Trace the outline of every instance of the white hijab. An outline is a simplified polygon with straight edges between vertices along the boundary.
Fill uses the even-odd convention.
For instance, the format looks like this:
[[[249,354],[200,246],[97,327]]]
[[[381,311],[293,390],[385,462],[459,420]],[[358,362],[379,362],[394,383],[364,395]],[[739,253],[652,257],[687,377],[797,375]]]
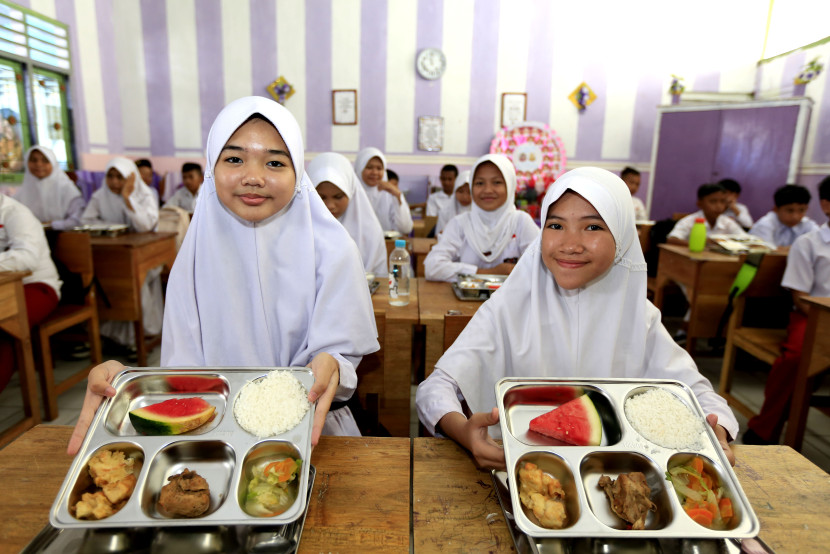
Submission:
[[[382,277],[387,275],[386,262],[386,248],[382,228],[369,199],[355,174],[350,162],[341,154],[330,152],[317,155],[308,166],[307,172],[315,188],[324,181],[330,182],[344,192],[349,199],[347,209],[338,219],[358,246],[362,258],[365,271]]]
[[[377,185],[373,187],[366,184],[362,176],[363,171],[370,160],[376,157],[380,159],[383,165],[382,181],[388,181],[386,172],[387,164],[384,154],[378,148],[372,147],[366,147],[357,154],[354,165],[355,172],[361,183],[376,213],[380,206],[382,192]]]
[[[108,162],[104,172],[105,178],[98,193],[100,218],[111,223],[131,224],[131,220],[127,212],[128,210],[121,195],[111,191],[106,183],[106,175],[111,168],[115,168],[125,179],[134,174],[134,189],[130,196],[131,203],[135,209],[149,210],[152,221],[158,221],[158,203],[150,189],[143,181],[137,167],[132,160],[122,157],[115,157]]]
[[[468,212],[471,208],[472,202],[468,205],[464,206],[459,203],[456,196],[457,191],[466,184],[470,185],[471,177],[471,170],[465,170],[460,172],[455,181],[452,194],[452,204],[455,215]]]
[[[29,148],[24,156],[24,176],[22,186],[15,196],[15,199],[26,205],[41,222],[46,222],[66,219],[68,208],[74,198],[81,196],[81,191],[61,169],[52,150],[43,146],[36,145]],[[50,161],[52,168],[51,174],[40,180],[30,172],[28,165],[29,157],[35,149],[39,151]]]
[[[695,367],[693,363],[664,331],[666,358],[646,359],[646,352],[654,352],[655,344],[647,344],[651,322],[661,326],[658,311],[646,299],[646,266],[637,236],[632,205],[627,187],[619,177],[603,169],[586,167],[567,172],[551,186],[542,205],[542,218],[546,216],[549,207],[568,189],[578,193],[593,205],[606,223],[616,242],[615,263],[607,272],[579,290],[566,290],[559,287],[541,257],[542,234],[526,251],[504,284],[479,310],[459,338],[435,365],[454,377],[473,412],[488,411],[496,405],[494,386],[499,379],[508,376],[598,377],[635,377],[644,375],[651,362],[685,370]]]
[[[485,211],[472,202],[470,211],[460,216],[459,222],[466,238],[479,257],[489,263],[498,258],[504,250],[514,234],[515,224],[514,218],[520,215],[514,204],[517,181],[514,167],[507,157],[497,154],[488,154],[478,159],[471,170],[470,186],[472,190],[476,169],[485,162],[493,162],[503,175],[507,190],[507,196],[503,205],[492,211]]]
[[[353,364],[363,355],[378,349],[372,305],[357,247],[339,222],[332,216],[315,191],[303,168],[304,151],[300,129],[290,112],[276,102],[260,97],[245,97],[232,102],[221,111],[210,130],[206,152],[208,167],[191,224],[170,275],[165,312],[161,360],[162,366],[304,366],[319,352],[348,357]],[[296,176],[294,198],[278,213],[258,223],[246,222],[227,209],[217,196],[213,170],[222,149],[236,129],[255,114],[262,114],[279,132],[289,149]]]

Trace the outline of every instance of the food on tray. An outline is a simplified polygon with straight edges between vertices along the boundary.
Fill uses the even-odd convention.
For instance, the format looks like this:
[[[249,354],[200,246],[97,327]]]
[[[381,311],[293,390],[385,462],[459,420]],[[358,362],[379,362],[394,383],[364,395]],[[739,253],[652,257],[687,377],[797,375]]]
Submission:
[[[167,376],[166,380],[172,390],[184,392],[200,392],[221,391],[224,387],[224,382],[222,378],[204,375],[178,375],[176,376]]]
[[[90,459],[88,466],[88,472],[98,490],[92,493],[84,493],[75,506],[75,516],[80,519],[101,519],[111,516],[126,504],[136,485],[137,480],[135,474],[135,460],[126,456],[123,451],[116,451],[102,450]]]
[[[725,492],[715,476],[711,475],[704,469],[703,460],[695,455],[688,464],[675,467],[666,472],[666,479],[672,483],[688,516],[697,523],[705,527],[716,530],[726,530],[734,514],[731,499],[725,496]]]
[[[565,504],[565,493],[558,479],[544,472],[533,463],[525,462],[518,472],[519,488],[519,498],[523,505],[530,509],[543,527],[554,529],[562,529],[567,523],[567,516]]]
[[[133,410],[129,412],[129,418],[134,428],[139,432],[146,435],[177,435],[194,429],[206,423],[212,419],[216,408],[201,398],[195,397],[193,398],[175,398]]]
[[[702,446],[701,439],[704,435],[705,429],[702,419],[698,417],[678,398],[673,394],[661,388],[653,388],[645,392],[629,397],[625,402],[624,409],[627,419],[637,432],[650,441],[665,448],[701,450]]]
[[[297,496],[297,486],[290,486],[295,482],[302,464],[302,460],[289,458],[271,462],[266,461],[252,467],[252,477],[248,484],[245,500],[245,511],[251,515],[269,517],[281,514],[293,504]]]
[[[308,393],[299,380],[288,371],[274,370],[263,379],[246,383],[240,391],[234,404],[234,416],[242,428],[258,437],[263,437],[282,434],[294,428],[304,417],[310,406],[307,397]]]
[[[648,512],[656,510],[656,505],[650,500],[651,490],[642,472],[621,473],[615,481],[603,474],[598,482],[598,486],[604,490],[609,499],[612,511],[622,519],[631,524],[631,529],[638,530],[643,530]]]
[[[602,438],[602,426],[600,417],[593,403],[587,395],[582,395],[576,399],[566,402],[549,412],[532,419],[529,425],[530,430],[556,439],[566,443],[581,446],[599,446]]]
[[[168,479],[169,483],[162,487],[158,502],[162,514],[171,517],[185,517],[190,518],[202,516],[208,509],[210,504],[209,487],[205,479],[197,473],[186,468],[181,474],[170,476]]]

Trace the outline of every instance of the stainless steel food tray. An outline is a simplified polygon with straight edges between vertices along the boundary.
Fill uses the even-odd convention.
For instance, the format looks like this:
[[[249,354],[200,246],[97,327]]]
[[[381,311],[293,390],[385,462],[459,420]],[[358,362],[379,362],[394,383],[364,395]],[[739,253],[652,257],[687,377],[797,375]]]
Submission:
[[[73,231],[86,232],[93,236],[99,236],[104,235],[114,237],[127,232],[129,226],[126,224],[113,224],[100,223],[96,224],[88,224],[77,226],[72,228]]]
[[[369,283],[369,287],[370,295],[374,295],[378,289],[380,285],[380,283],[378,280],[374,280]]]
[[[528,536],[542,538],[585,537],[634,538],[750,538],[758,535],[759,522],[711,428],[705,422],[705,416],[691,389],[682,382],[667,380],[593,379],[539,379],[507,378],[499,381],[495,387],[512,502],[517,526]],[[624,412],[625,399],[656,387],[672,393],[703,421],[705,433],[702,450],[676,450],[662,447],[644,438],[629,423]],[[733,504],[734,515],[727,530],[712,530],[695,523],[686,515],[670,482],[665,480],[666,470],[684,464],[694,455],[702,456],[706,469],[717,476]],[[570,399],[569,387],[578,387],[591,398],[602,420],[603,433],[600,447],[568,445],[529,430],[529,421]],[[532,462],[559,480],[566,495],[565,503],[569,523],[564,529],[547,529],[534,522],[535,517],[522,505],[518,497],[517,472],[523,461]],[[626,523],[612,512],[605,492],[596,485],[602,474],[616,479],[619,474],[633,471],[643,472],[651,489],[651,499],[658,507],[648,515],[644,530],[626,530]]]
[[[500,287],[504,282],[507,276],[503,275],[499,275],[477,274],[473,275],[463,274],[458,274],[456,282],[452,283],[452,287],[455,294],[458,299],[464,301],[483,301],[488,299],[492,293]]]
[[[233,414],[233,405],[240,390],[247,382],[262,378],[275,369],[291,372],[308,391],[315,380],[309,368],[153,368],[135,369],[129,368],[116,376],[112,384],[116,392],[97,412],[78,454],[73,462],[50,512],[50,523],[57,528],[222,525],[270,525],[290,523],[300,517],[306,504],[314,404],[295,428],[277,436],[258,438],[240,427]],[[70,510],[92,482],[88,475],[88,460],[101,449],[122,450],[135,459],[138,470],[136,487],[126,504],[112,516],[99,520],[81,520],[74,517]],[[295,502],[284,513],[271,517],[250,516],[242,507],[248,481],[248,466],[271,456],[284,458],[286,454],[303,459]],[[168,399],[200,397],[217,408],[213,420],[185,434],[166,436],[148,436],[137,434],[130,421],[128,411]],[[156,506],[159,493],[169,476],[181,473],[186,468],[195,471],[206,480],[210,488],[210,506],[206,514],[197,518],[169,518],[160,514]]]

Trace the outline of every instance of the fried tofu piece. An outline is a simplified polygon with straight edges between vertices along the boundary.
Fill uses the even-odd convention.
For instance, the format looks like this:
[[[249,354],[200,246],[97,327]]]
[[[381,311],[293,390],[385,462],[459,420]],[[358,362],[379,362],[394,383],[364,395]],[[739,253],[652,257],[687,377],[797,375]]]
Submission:
[[[137,479],[134,474],[130,474],[115,483],[109,483],[102,486],[102,492],[114,507],[128,500],[136,485]]]
[[[126,457],[123,451],[113,451],[103,450],[90,459],[88,466],[90,475],[96,486],[101,487],[105,485],[115,483],[133,474],[134,459]]]
[[[519,482],[519,496],[521,501],[534,515],[539,521],[541,525],[547,528],[562,529],[567,523],[567,514],[564,503],[565,493],[559,480],[545,473],[533,463],[526,462],[518,472]]]
[[[90,493],[83,493],[81,501],[77,502],[75,507],[76,517],[79,519],[91,519],[98,520],[106,518],[114,514],[115,512],[112,505],[105,495],[101,492],[95,492],[94,494]]]

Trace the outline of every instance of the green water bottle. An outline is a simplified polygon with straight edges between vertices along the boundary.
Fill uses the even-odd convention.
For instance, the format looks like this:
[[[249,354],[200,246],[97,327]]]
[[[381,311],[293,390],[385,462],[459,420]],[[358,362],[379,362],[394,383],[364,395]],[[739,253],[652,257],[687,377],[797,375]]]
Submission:
[[[689,237],[689,250],[692,252],[703,252],[706,242],[706,237],[707,233],[706,229],[705,218],[696,218]]]

